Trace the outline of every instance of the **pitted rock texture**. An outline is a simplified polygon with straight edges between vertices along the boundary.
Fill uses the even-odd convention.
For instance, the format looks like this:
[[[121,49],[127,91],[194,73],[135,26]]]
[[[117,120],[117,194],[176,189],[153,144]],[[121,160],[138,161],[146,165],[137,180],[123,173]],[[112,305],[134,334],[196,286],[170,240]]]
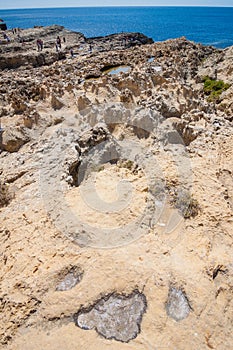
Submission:
[[[140,326],[142,319],[142,317],[146,310],[146,298],[142,293],[134,292],[128,296],[124,295],[111,294],[105,297],[100,300],[93,306],[85,310],[81,310],[74,317],[76,325],[81,328],[87,330],[94,329],[101,335],[107,339],[114,339],[123,342],[128,342],[136,337],[140,330]]]
[[[23,66],[39,67],[45,65],[50,65],[55,62],[66,58],[70,53],[71,48],[76,54],[80,49],[82,50],[81,54],[88,54],[90,46],[92,47],[92,51],[104,52],[114,49],[120,50],[142,45],[153,43],[153,40],[140,33],[124,33],[114,34],[104,37],[100,37],[86,38],[82,33],[70,31],[59,25],[53,25],[46,27],[40,27],[21,30],[17,35],[12,33],[9,29],[7,32],[11,39],[10,44],[0,46],[0,69],[14,69]],[[60,36],[62,40],[61,49],[60,51],[56,52],[55,48],[56,36]],[[43,47],[42,51],[38,52],[36,42],[39,38],[43,40]],[[123,40],[127,35],[127,45],[123,45]]]
[[[123,44],[124,33],[104,38],[86,39],[81,33],[72,33],[61,27],[33,28],[21,31],[20,35],[25,39],[23,46],[13,34],[11,44],[0,45],[0,171],[3,199],[0,210],[0,308],[2,321],[0,325],[0,348],[8,350],[48,350],[59,349],[118,350],[181,349],[225,350],[232,348],[233,280],[232,249],[232,220],[233,198],[232,167],[233,161],[232,94],[233,90],[232,47],[221,50],[191,42],[182,38],[153,43],[149,40],[128,46]],[[116,330],[113,313],[111,333],[103,326],[100,332],[111,339],[106,339],[93,330],[87,331],[75,325],[72,317],[79,310],[84,318],[94,313],[95,307],[102,297],[101,311],[106,311],[111,296],[118,304],[130,302],[119,296],[130,296],[135,289],[143,291],[148,307],[137,327]],[[210,102],[204,92],[203,78],[206,74],[231,85],[215,102]],[[130,70],[114,74],[105,74],[105,68],[127,66]],[[57,35],[65,36],[61,51],[57,52],[54,43]],[[79,185],[77,178],[80,163],[88,176]],[[37,52],[36,40],[39,36],[44,40],[43,52]],[[187,215],[185,209],[189,203],[197,205],[198,210]],[[111,149],[117,150],[118,159],[107,159],[106,154]],[[139,304],[143,305],[143,298],[134,295]],[[136,315],[137,307],[133,307],[132,318]],[[78,271],[69,271],[73,267],[80,267]],[[117,212],[113,210],[115,204],[119,204]],[[176,291],[171,293],[171,286],[176,286]],[[14,195],[8,200],[7,193]],[[74,57],[69,53],[73,47]],[[122,316],[123,310],[115,313]],[[110,148],[119,144],[121,148]]]

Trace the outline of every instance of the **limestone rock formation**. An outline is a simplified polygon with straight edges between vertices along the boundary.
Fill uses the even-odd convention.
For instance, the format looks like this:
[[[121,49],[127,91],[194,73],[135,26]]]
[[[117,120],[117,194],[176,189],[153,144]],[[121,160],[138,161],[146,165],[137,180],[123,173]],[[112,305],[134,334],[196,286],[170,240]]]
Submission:
[[[6,151],[11,152],[15,152],[19,150],[22,145],[29,141],[29,137],[25,131],[21,128],[16,128],[13,130],[12,130],[9,128],[3,132],[2,141],[2,148]]]
[[[232,47],[221,50],[179,38],[156,43],[139,33],[122,33],[105,37],[86,38],[80,33],[72,33],[59,25],[21,30],[21,43],[13,34],[11,43],[0,46],[0,223],[0,311],[1,315],[0,334],[1,349],[14,350],[89,349],[135,350],[162,349],[230,349],[232,345],[233,281],[232,248],[233,170],[232,94],[233,90]],[[58,35],[62,38],[62,50],[56,51],[55,40]],[[37,38],[43,39],[44,47],[38,53],[36,43]],[[210,81],[210,90],[206,92],[204,80]]]

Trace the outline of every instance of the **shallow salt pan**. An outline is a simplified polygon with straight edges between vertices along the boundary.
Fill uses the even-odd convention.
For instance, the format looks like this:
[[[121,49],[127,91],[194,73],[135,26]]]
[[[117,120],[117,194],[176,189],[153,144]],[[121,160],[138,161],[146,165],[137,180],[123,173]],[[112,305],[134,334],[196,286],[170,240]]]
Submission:
[[[128,342],[136,337],[140,331],[140,326],[142,319],[142,317],[146,310],[146,299],[143,293],[136,291],[127,296],[125,295],[114,294],[106,296],[98,301],[91,307],[85,310],[81,310],[74,316],[75,324],[82,329],[87,330],[95,329],[100,334],[107,339],[114,339],[123,342]]]
[[[119,66],[117,67],[111,68],[103,73],[106,73],[104,74],[114,75],[122,73],[126,73],[130,71],[131,68],[129,66],[125,66],[121,65],[123,66]]]
[[[150,57],[148,60],[148,63],[152,63],[154,61],[154,57]]]
[[[154,67],[151,67],[154,71],[158,72],[162,71],[162,67],[160,66],[152,66]]]

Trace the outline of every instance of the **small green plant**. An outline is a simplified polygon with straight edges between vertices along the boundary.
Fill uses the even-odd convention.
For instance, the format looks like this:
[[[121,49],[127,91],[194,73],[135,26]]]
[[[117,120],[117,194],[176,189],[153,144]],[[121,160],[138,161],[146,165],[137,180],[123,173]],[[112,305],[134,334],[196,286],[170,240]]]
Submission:
[[[230,86],[230,84],[223,82],[225,81],[212,79],[210,77],[206,76],[204,78],[203,76],[204,87],[204,91],[208,96],[208,101],[211,102],[216,102],[220,99],[219,98],[223,91],[226,91]]]
[[[1,182],[0,183],[0,207],[2,207],[7,206],[12,198],[11,194],[10,193],[7,185]]]

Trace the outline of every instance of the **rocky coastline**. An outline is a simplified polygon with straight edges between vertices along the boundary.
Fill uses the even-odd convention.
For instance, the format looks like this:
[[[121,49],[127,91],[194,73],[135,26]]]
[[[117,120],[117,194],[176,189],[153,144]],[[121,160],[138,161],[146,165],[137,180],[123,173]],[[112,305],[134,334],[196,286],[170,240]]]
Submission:
[[[231,347],[233,300],[232,226],[233,188],[232,172],[233,156],[233,46],[222,50],[192,42],[183,37],[155,43],[141,33],[120,33],[104,37],[86,38],[82,33],[72,32],[58,25],[6,32],[11,41],[0,38],[0,240],[1,244],[0,297],[0,344],[3,349],[77,349],[145,350],[158,348],[165,349],[227,349]],[[42,41],[42,47],[38,46],[38,39]]]

